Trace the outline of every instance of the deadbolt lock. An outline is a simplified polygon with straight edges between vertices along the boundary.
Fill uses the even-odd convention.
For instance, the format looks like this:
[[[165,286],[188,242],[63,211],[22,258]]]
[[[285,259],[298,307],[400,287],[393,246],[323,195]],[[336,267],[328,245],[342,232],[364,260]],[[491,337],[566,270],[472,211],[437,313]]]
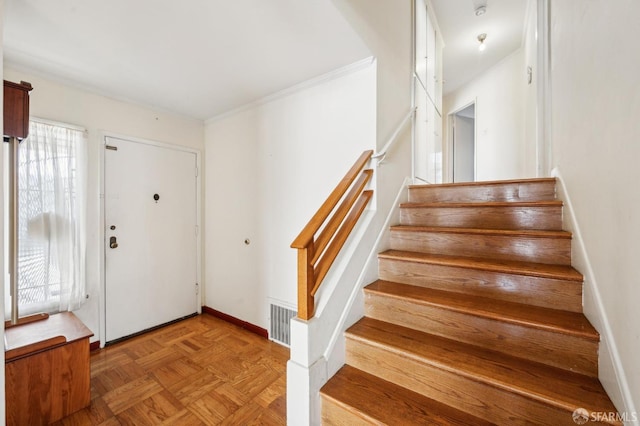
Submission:
[[[109,241],[110,241],[109,245],[111,249],[114,249],[118,247],[118,244],[115,236],[111,236]]]

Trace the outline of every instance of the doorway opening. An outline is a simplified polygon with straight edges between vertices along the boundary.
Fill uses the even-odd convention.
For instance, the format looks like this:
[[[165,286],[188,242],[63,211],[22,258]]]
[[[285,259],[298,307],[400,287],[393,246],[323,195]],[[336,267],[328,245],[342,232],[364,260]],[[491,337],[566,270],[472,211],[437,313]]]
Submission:
[[[549,45],[548,41],[549,23],[548,0],[503,0],[490,2],[487,15],[477,16],[471,4],[441,0],[431,0],[432,9],[446,45],[443,51],[444,73],[443,99],[444,139],[443,153],[445,182],[510,179],[549,176],[551,165],[549,103]],[[481,114],[476,113],[475,164],[474,177],[469,169],[453,171],[452,116],[474,102],[483,110]],[[481,51],[477,35],[487,34]]]
[[[451,139],[450,144],[452,151],[451,160],[452,182],[472,182],[476,180],[476,104],[474,102],[459,110],[449,114],[449,122]]]

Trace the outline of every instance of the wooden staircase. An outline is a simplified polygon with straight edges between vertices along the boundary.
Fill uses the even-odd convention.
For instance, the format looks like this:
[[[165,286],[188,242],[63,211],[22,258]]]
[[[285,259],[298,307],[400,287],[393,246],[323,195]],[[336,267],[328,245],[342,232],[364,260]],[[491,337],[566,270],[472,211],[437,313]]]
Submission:
[[[346,364],[322,389],[322,418],[324,424],[455,425],[574,425],[573,412],[579,408],[598,413],[617,412],[597,378],[599,335],[582,313],[582,275],[571,267],[571,234],[562,230],[562,202],[555,199],[555,179],[524,180],[419,186],[409,188],[409,202],[401,205],[400,225],[391,227],[391,249],[379,255],[379,279],[365,288],[365,317],[346,331]]]

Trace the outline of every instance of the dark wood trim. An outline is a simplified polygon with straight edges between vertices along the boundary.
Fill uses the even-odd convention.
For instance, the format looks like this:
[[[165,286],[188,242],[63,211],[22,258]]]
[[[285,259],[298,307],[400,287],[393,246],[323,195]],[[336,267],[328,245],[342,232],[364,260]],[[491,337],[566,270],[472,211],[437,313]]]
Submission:
[[[202,312],[213,316],[235,325],[245,329],[258,335],[268,340],[268,331],[265,329],[255,325],[232,316],[221,312],[206,306],[202,306]]]
[[[100,341],[96,341],[91,343],[90,344],[90,348],[89,346],[90,352],[101,349],[100,348]]]
[[[4,328],[5,330],[9,328],[38,321],[45,320],[49,318],[49,314],[45,313],[38,313],[36,314],[19,318],[17,324],[12,324],[10,320],[4,322]]]
[[[196,311],[194,313],[168,322],[151,327],[129,335],[125,336],[109,341],[105,342],[105,347],[122,342],[137,336],[146,334],[147,333],[167,326],[184,320],[198,315]]]
[[[28,322],[6,329],[4,334],[5,340],[5,361],[24,356],[33,354],[78,340],[88,339],[94,334],[71,312],[63,312],[51,316],[45,315],[47,319]],[[38,314],[35,318],[40,318]]]

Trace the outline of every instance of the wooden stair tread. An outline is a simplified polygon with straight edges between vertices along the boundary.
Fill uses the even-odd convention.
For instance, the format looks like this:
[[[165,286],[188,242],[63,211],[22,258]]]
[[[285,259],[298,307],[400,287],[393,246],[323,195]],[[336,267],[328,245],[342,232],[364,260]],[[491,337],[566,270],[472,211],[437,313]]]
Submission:
[[[598,412],[612,412],[616,411],[599,381],[594,378],[541,364],[444,338],[427,334],[420,331],[364,317],[346,331],[347,338],[362,341],[409,358],[492,386],[530,398],[561,409],[571,411],[579,407]]]
[[[364,416],[373,423],[412,425],[459,425],[464,426],[473,424],[480,426],[493,424],[426,397],[350,366],[344,365],[320,391],[324,398],[328,398],[350,411],[356,410],[360,416]]]
[[[522,202],[520,201],[506,202],[446,202],[424,203],[408,202],[400,204],[400,208],[468,208],[489,207],[493,208],[534,207],[559,207],[563,206],[563,202],[559,200],[550,200],[546,201],[528,201]]]
[[[502,185],[506,184],[529,183],[535,183],[554,182],[557,180],[554,178],[531,178],[527,179],[500,180],[488,181],[461,182],[449,183],[444,183],[435,185],[431,184],[421,184],[409,185],[409,189],[424,188],[435,187],[436,186],[440,188],[451,187],[476,186]]]
[[[486,259],[478,258],[429,254],[409,251],[393,250],[388,250],[378,254],[378,258],[403,260],[413,262],[426,263],[444,266],[458,267],[504,273],[509,273],[536,277],[574,281],[582,282],[584,279],[583,275],[570,266],[564,265],[541,264],[541,263],[519,261]]]
[[[440,185],[410,185],[408,191],[408,202],[414,202],[496,202],[500,201],[505,202],[551,200],[557,199],[556,190],[556,183],[554,179],[528,179],[526,180],[494,181],[488,182],[464,182]]]
[[[396,225],[389,228],[393,231],[402,232],[418,232],[441,233],[469,234],[472,235],[495,236],[523,237],[536,238],[549,238],[572,239],[572,233],[567,231],[543,230],[521,230],[478,228],[441,227],[406,225]]]
[[[365,287],[365,293],[374,293],[388,297],[405,300],[417,304],[436,306],[440,308],[518,325],[570,335],[598,342],[600,336],[583,314],[522,304],[489,298],[445,291],[386,281],[379,280]]]

